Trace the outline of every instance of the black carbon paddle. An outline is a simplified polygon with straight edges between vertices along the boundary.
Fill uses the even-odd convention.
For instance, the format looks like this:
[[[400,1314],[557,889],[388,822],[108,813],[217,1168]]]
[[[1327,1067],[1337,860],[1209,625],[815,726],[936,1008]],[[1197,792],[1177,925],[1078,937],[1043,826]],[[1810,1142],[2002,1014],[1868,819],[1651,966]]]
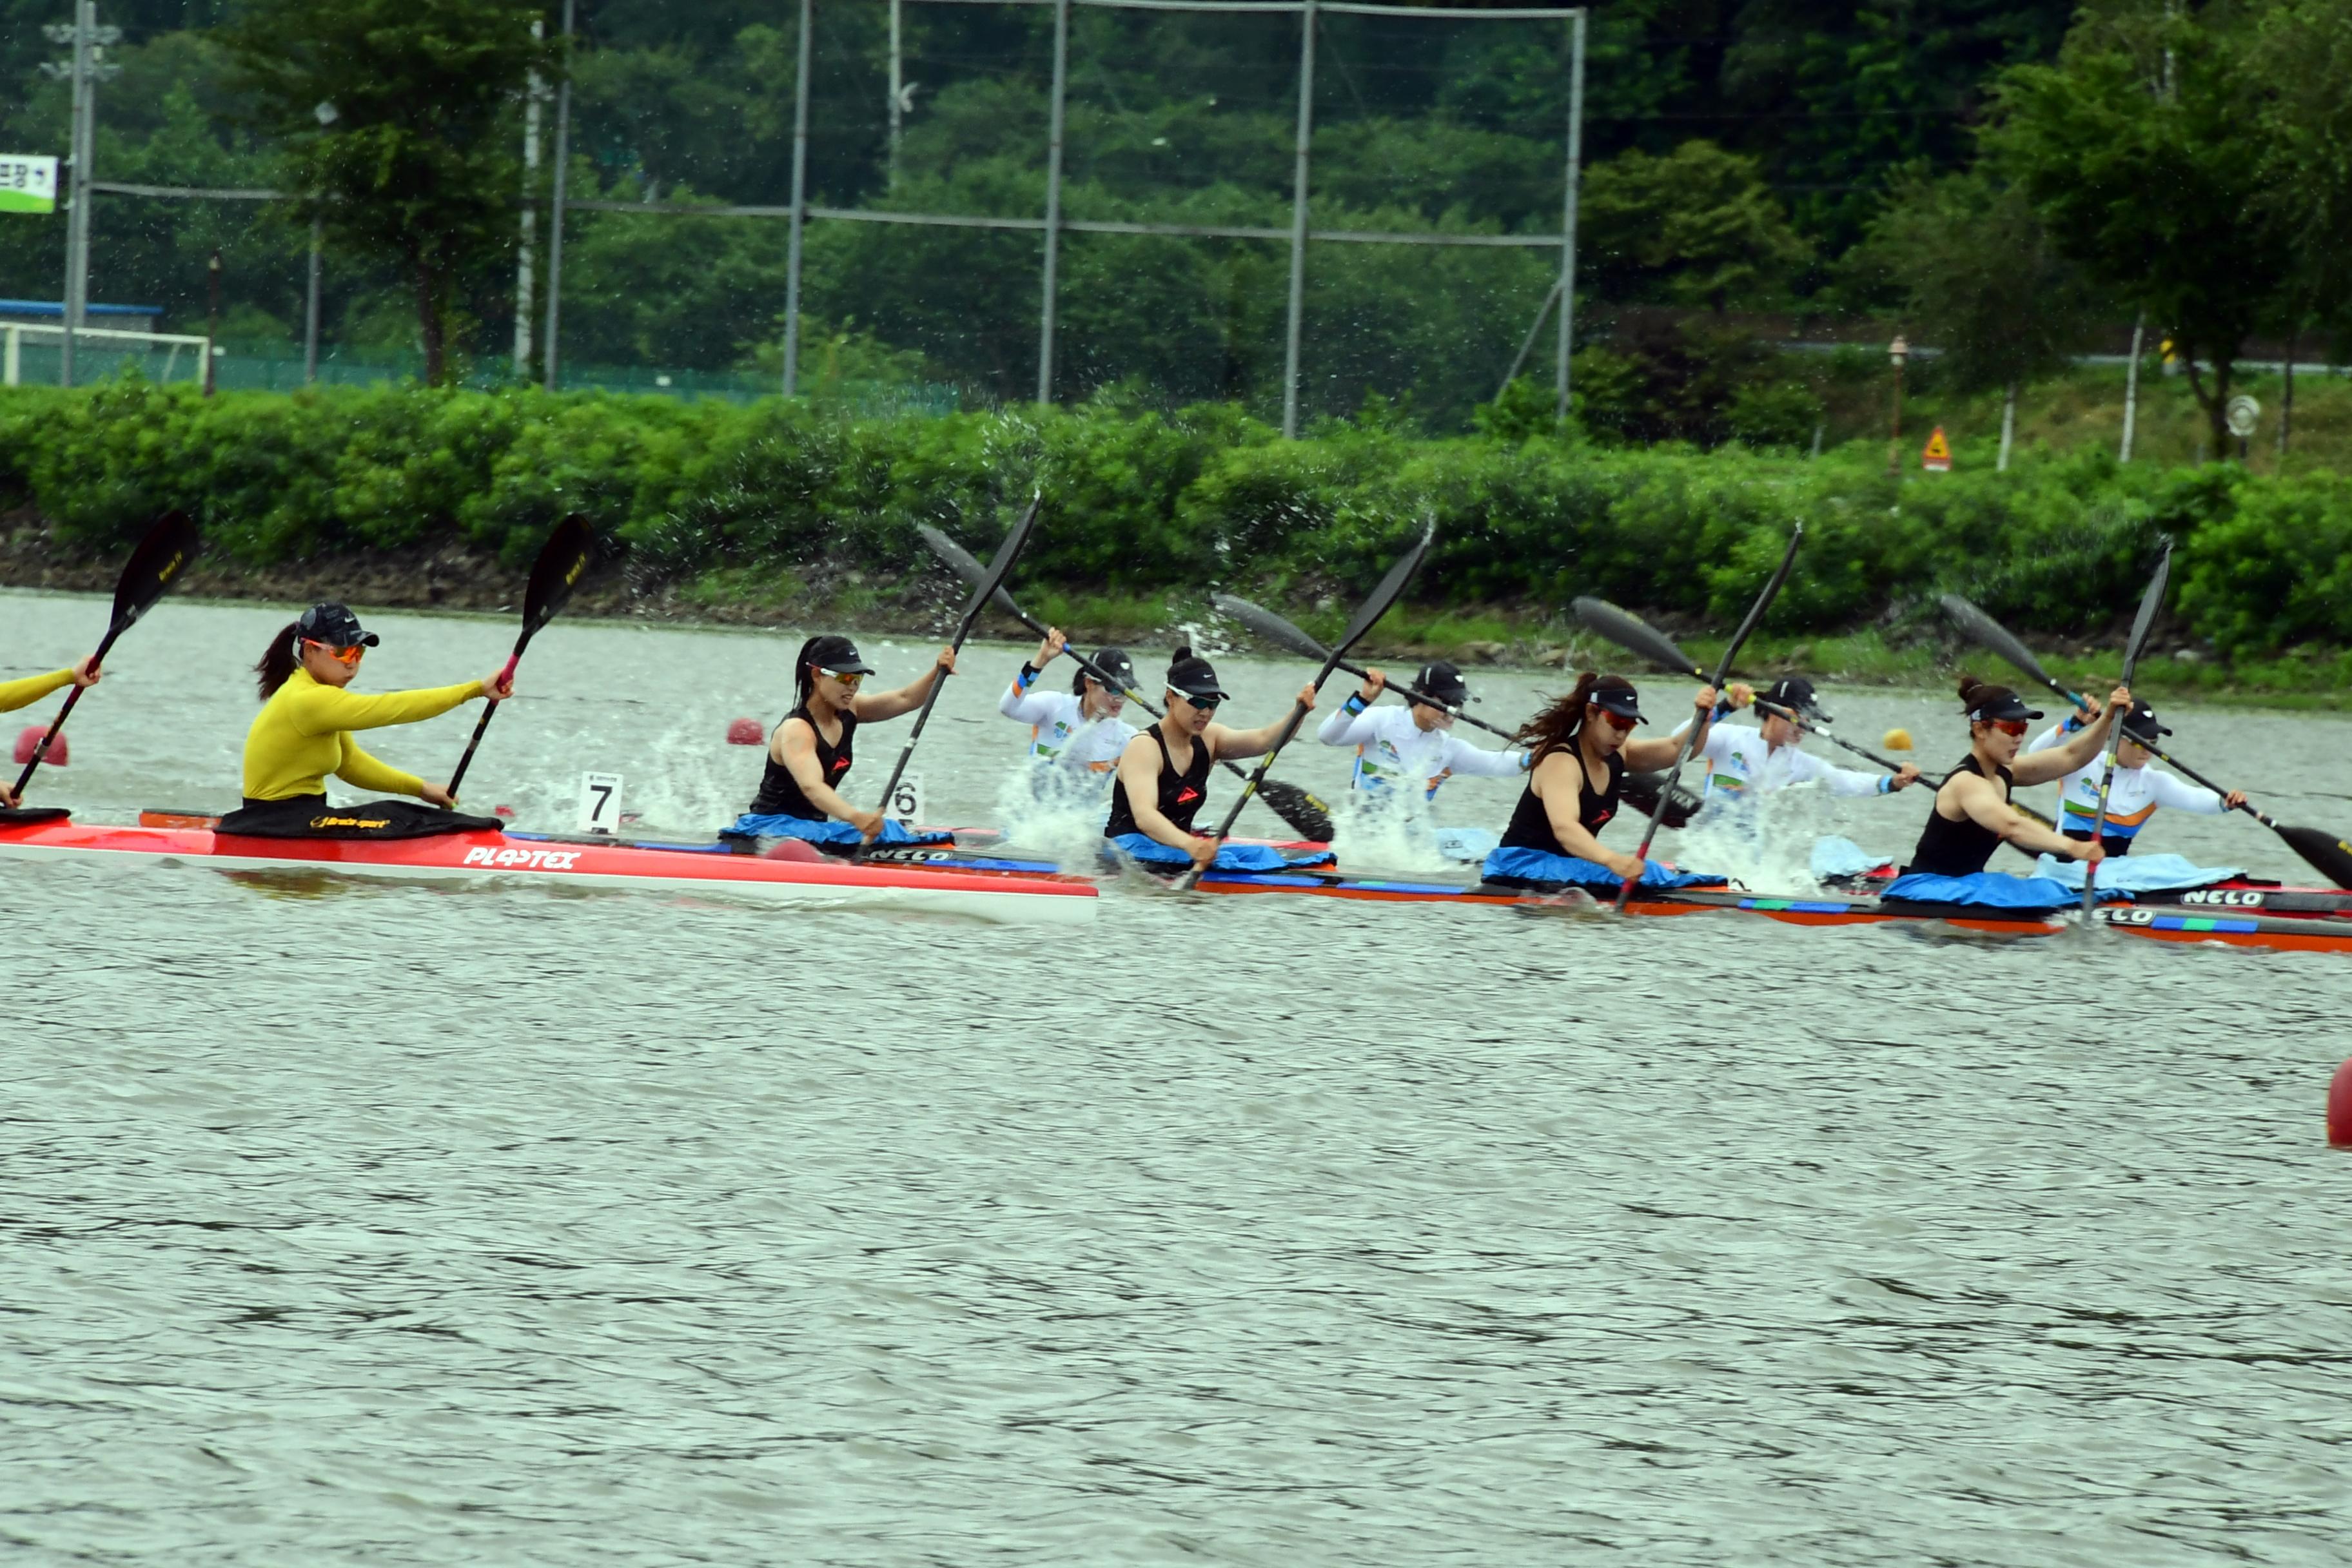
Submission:
[[[1338,643],[1327,656],[1312,684],[1318,691],[1347,653],[1393,605],[1433,543],[1435,525],[1433,517],[1425,520],[1423,536],[1394,564],[1347,625]],[[1282,750],[1292,739],[1309,710],[1306,703],[1294,701],[1293,709],[1276,741],[1245,782],[1222,823],[1209,837],[1220,842],[1227,837],[1253,793],[1256,792]],[[1195,862],[1175,885],[1187,891],[1198,883],[1204,868]]]
[[[960,651],[984,605],[1000,597],[1009,605],[1010,598],[1003,594],[1002,584],[1033,531],[1043,498],[1040,488],[1013,526],[1004,537],[966,603],[950,645],[950,652]],[[934,678],[881,795],[881,808],[885,813],[946,682],[944,670]],[[874,839],[861,842],[850,858],[861,861],[881,839],[878,832]]]
[[[1947,616],[1965,635],[2082,710],[2089,706],[2086,697],[2071,690],[2050,675],[2021,642],[1977,606],[1958,595],[1945,595],[1939,602]],[[2237,807],[2277,835],[2296,855],[2338,887],[2352,889],[2352,846],[2343,837],[2320,829],[2282,824],[2248,804]],[[2225,796],[2228,793],[2169,754],[2133,737],[2156,756],[2198,784]]]
[[[126,563],[118,581],[109,627],[89,663],[95,672],[118,638],[161,599],[201,546],[197,531],[186,513],[173,509],[152,524]],[[12,793],[21,801],[23,794],[87,688],[75,687],[16,779]]]
[[[2120,685],[2128,689],[2168,586],[2173,542],[2167,537],[2135,618],[2124,658]],[[2124,738],[2124,714],[2112,715],[2101,776],[2092,841],[2095,845],[2103,839],[2108,802],[2120,746]],[[2086,861],[2081,910],[2086,921],[2095,917],[2096,861]]]
[[[1258,792],[1265,804],[1306,840],[1328,843],[1334,831],[1328,806],[1308,790],[1287,782],[1270,778],[1264,781]],[[917,529],[928,546],[961,578],[974,586],[985,579],[987,568],[936,528],[924,523]],[[1120,687],[1118,682],[1075,649],[1065,648],[1083,670],[1108,689],[1118,689],[1156,720],[1165,713],[1138,689]],[[1043,637],[1049,630],[1045,624],[1025,613],[1001,585],[992,596],[996,607]],[[1245,771],[1231,761],[1221,759],[1220,764],[1237,778],[1247,778]]]
[[[1762,589],[1724,650],[1715,676],[1706,683],[1719,690],[1740,649],[1759,623],[1789,575],[1804,533],[1801,523],[1794,526],[1781,562]],[[1667,776],[1669,793],[1679,784],[1679,773],[1688,759],[1703,727],[1694,721],[1686,731],[1674,764]],[[1643,860],[1663,820],[1663,805],[1652,813],[1635,857]],[[1621,910],[1629,899],[1638,877],[1624,880],[1616,901]]]
[[[559,612],[593,560],[596,547],[593,531],[584,516],[575,513],[566,516],[552,531],[536,561],[527,585],[522,629],[497,684],[509,680],[532,637]],[[478,748],[500,702],[494,697],[488,702],[446,787],[453,805]]]

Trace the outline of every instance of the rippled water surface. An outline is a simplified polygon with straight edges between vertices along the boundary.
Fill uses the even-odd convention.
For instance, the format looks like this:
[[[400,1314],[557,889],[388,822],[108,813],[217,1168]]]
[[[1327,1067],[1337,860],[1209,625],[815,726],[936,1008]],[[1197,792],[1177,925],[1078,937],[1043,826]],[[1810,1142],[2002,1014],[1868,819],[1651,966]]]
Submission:
[[[2344,1561],[2352,1418],[2347,1161],[2323,1147],[2320,1097],[2347,1040],[2346,961],[2081,935],[2000,945],[1717,917],[1644,921],[1276,899],[1193,899],[1114,884],[1080,931],[511,889],[242,883],[200,868],[0,863],[6,1098],[0,1142],[0,1536],[8,1562],[409,1563],[2069,1563]],[[759,753],[719,743],[728,717],[781,711],[792,642],[774,637],[560,624],[538,640],[467,790],[564,828],[581,769],[618,770],[650,827],[709,829],[749,796]],[[284,611],[169,603],[134,631],[72,724],[73,763],[37,787],[92,821],[233,797],[254,656]],[[2291,818],[2342,823],[2343,721],[2184,710],[2176,742]],[[919,756],[939,817],[991,821],[1023,733],[992,709],[1017,651],[973,648]],[[1927,797],[1780,801],[1769,849],[1703,841],[1673,851],[1790,887],[1815,832],[1907,849]],[[503,621],[385,616],[363,686],[443,683],[492,668],[513,636]],[[103,629],[98,600],[0,595],[0,678],[65,661]],[[1958,726],[1939,696],[1834,692],[1842,730],[1869,739],[1901,722],[1942,763]],[[2167,815],[2159,847],[2289,877],[2300,868],[2254,826]],[[389,761],[445,773],[472,710],[379,738]],[[1298,669],[1233,659],[1237,720],[1273,712]],[[1465,779],[1441,799],[1447,820],[1500,826],[1511,789]],[[1548,681],[1484,679],[1485,713],[1513,720]],[[1345,759],[1306,746],[1285,771],[1333,787]],[[883,729],[851,777],[871,794],[898,742]],[[887,679],[914,672],[919,648],[868,639]]]

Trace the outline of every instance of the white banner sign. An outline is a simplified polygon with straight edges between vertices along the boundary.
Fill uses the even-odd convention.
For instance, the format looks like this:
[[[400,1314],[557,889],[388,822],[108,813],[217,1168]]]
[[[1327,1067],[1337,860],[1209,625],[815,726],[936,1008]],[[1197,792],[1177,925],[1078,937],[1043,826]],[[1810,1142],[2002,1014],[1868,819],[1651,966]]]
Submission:
[[[56,210],[58,159],[55,157],[0,153],[0,212],[47,214]]]

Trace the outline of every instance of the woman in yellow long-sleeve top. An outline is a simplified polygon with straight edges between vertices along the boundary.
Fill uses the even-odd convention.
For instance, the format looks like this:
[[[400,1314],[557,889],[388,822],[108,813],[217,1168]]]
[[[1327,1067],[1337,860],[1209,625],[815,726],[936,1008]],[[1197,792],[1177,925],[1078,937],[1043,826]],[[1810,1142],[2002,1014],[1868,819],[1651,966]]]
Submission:
[[[0,713],[21,709],[68,685],[86,688],[100,680],[100,673],[91,668],[91,658],[87,656],[74,665],[46,674],[0,683]],[[8,780],[0,777],[0,808],[13,808],[18,804]]]
[[[430,719],[481,696],[502,700],[512,695],[511,682],[494,676],[441,688],[365,696],[347,691],[366,649],[380,643],[344,605],[316,605],[276,635],[256,668],[264,705],[248,731],[243,759],[243,806],[221,819],[219,832],[271,837],[402,837],[499,826],[494,819],[460,816],[450,810],[427,810],[409,801],[375,801],[340,810],[328,810],[323,780],[331,773],[361,789],[418,798],[435,807],[454,807],[448,790],[377,760],[359,744],[352,731]]]

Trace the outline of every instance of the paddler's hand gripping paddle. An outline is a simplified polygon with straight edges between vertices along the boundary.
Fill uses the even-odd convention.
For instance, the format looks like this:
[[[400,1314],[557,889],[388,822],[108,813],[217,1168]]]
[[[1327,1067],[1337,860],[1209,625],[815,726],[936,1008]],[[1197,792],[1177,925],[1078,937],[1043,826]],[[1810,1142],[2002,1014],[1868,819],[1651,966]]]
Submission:
[[[530,641],[562,608],[593,562],[596,547],[592,528],[582,514],[567,515],[551,533],[536,561],[528,584],[522,629],[497,684],[509,682]],[[499,701],[491,697],[446,787],[454,806],[461,784]]]
[[[118,582],[110,626],[89,663],[95,673],[117,639],[142,616],[170,588],[201,545],[195,528],[184,512],[176,510],[167,512],[152,525],[126,564]],[[75,687],[16,781],[13,791],[18,801],[86,689]]]

